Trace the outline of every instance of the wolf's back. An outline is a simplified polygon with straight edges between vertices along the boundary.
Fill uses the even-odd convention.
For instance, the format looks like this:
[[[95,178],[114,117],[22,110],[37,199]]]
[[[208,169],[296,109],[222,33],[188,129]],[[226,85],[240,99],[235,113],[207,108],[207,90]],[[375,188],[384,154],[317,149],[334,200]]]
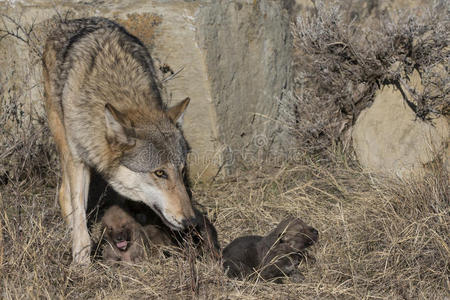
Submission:
[[[101,169],[107,169],[112,158],[107,158],[110,147],[105,139],[106,132],[105,109],[107,104],[115,108],[130,123],[137,127],[148,128],[153,123],[168,132],[177,131],[165,113],[157,79],[151,56],[140,40],[128,33],[122,26],[103,18],[89,18],[64,21],[55,24],[47,40],[43,56],[44,78],[46,97],[46,110],[50,120],[57,115],[59,131],[64,131],[73,151],[87,163]]]
[[[62,117],[62,108],[60,102],[64,85],[67,79],[67,73],[71,66],[66,60],[70,47],[84,36],[101,28],[111,28],[118,27],[117,24],[107,19],[98,17],[70,20],[64,20],[58,21],[52,24],[48,34],[43,55],[43,65],[49,78],[48,79],[53,88],[51,92],[53,103],[46,103]]]
[[[120,48],[123,53],[131,58],[135,62],[134,69],[129,68],[125,73],[137,74],[139,71],[141,77],[151,89],[153,101],[158,105],[162,105],[159,85],[155,79],[156,75],[152,60],[146,48],[139,39],[128,33],[123,27],[116,23],[107,19],[98,17],[78,19],[56,22],[51,29],[46,42],[43,58],[43,65],[46,70],[52,86],[53,101],[61,101],[64,86],[68,78],[70,70],[81,61],[86,64],[89,64],[89,60],[93,62],[95,58],[102,50],[99,41],[107,37],[112,37],[115,41],[114,47]],[[53,103],[60,107],[62,103]]]
[[[58,55],[60,59],[63,59],[64,54],[69,47],[80,38],[87,34],[95,31],[101,28],[112,28],[120,26],[108,19],[97,17],[92,18],[88,18],[60,21],[53,24],[52,28],[49,32],[47,39],[47,43],[51,43],[51,45],[55,51]]]

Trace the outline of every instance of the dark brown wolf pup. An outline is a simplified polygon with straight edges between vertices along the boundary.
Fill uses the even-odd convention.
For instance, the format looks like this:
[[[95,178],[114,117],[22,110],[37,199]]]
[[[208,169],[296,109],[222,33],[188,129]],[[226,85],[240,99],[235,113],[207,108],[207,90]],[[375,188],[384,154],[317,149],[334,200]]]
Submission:
[[[294,275],[297,271],[297,267],[302,257],[303,250],[315,243],[318,239],[318,234],[317,230],[306,224],[299,218],[287,218],[280,223],[277,227],[266,236],[248,236],[240,237],[232,241],[223,251],[223,264],[228,276],[232,277],[245,278],[249,276],[258,275],[266,280],[274,280],[278,282],[283,277]]]

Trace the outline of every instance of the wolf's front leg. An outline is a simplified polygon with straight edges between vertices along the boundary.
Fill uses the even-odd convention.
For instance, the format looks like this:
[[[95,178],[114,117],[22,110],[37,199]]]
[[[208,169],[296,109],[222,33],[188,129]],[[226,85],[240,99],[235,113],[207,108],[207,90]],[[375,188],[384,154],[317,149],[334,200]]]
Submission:
[[[74,162],[72,161],[69,168],[70,186],[72,209],[73,209],[72,216],[73,224],[72,231],[72,239],[73,243],[72,248],[73,263],[86,265],[90,263],[91,241],[87,226],[86,210],[90,179],[90,170],[83,162]]]
[[[61,153],[61,173],[62,177],[61,184],[58,195],[60,206],[63,217],[71,232],[73,229],[73,212],[71,199],[70,186],[70,179],[68,171],[67,172],[68,166],[68,160],[70,163],[71,159],[66,158],[69,156]]]

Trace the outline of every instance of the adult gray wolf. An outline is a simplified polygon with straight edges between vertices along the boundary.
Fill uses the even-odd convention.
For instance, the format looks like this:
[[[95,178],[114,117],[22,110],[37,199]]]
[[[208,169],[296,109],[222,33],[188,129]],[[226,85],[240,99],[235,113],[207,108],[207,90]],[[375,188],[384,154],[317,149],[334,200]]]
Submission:
[[[265,280],[272,280],[279,282],[285,276],[302,275],[297,273],[296,268],[302,257],[302,252],[318,240],[318,233],[316,229],[306,224],[299,218],[286,218],[273,230],[267,236],[245,236],[237,238],[230,243],[223,251],[223,266],[229,277],[233,277],[244,278],[253,275],[258,275]]]
[[[73,263],[86,264],[90,262],[91,242],[86,222],[86,210],[90,180],[92,170],[99,172],[116,191],[130,199],[144,203],[153,209],[169,227],[180,231],[195,222],[195,214],[183,181],[183,175],[188,147],[180,128],[183,114],[189,102],[188,98],[168,110],[164,107],[159,90],[152,60],[145,46],[118,24],[103,18],[88,18],[59,22],[48,36],[43,55],[43,72],[48,122],[60,156],[62,181],[59,192],[59,201],[63,215],[72,231],[72,247]]]

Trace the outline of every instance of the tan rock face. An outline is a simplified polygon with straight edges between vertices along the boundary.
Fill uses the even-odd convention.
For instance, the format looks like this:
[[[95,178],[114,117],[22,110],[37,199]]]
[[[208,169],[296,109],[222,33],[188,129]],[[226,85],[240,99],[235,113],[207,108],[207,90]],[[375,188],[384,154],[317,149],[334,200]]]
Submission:
[[[441,154],[447,160],[448,151],[447,147],[450,135],[448,121],[444,118],[434,119],[432,124],[416,118],[415,114],[405,103],[400,92],[392,86],[385,86],[376,96],[373,105],[361,113],[353,129],[352,135],[354,148],[359,161],[365,167],[374,171],[388,172],[401,176],[413,170],[421,169],[424,164],[431,161]],[[416,74],[416,88],[420,88],[417,79]]]
[[[289,13],[282,1],[248,1],[244,0],[228,1],[147,1],[141,0],[133,1],[61,2],[56,6],[52,0],[17,1],[13,6],[0,7],[0,12],[17,20],[26,27],[34,21],[38,26],[59,12],[63,16],[70,10],[69,18],[85,17],[97,15],[110,18],[121,24],[144,42],[149,49],[157,67],[166,67],[167,73],[161,75],[164,100],[171,105],[189,96],[192,100],[186,113],[183,126],[185,135],[192,149],[190,168],[194,179],[214,176],[223,164],[223,150],[227,149],[238,155],[245,149],[253,147],[255,137],[261,137],[262,143],[258,144],[256,150],[266,150],[277,142],[278,129],[274,126],[278,117],[277,104],[284,91],[290,89],[291,70],[290,66],[291,40],[289,34]],[[18,93],[27,92],[13,100],[34,111],[42,112],[43,101],[40,63],[30,65],[30,50],[17,39],[9,38],[0,44],[0,65],[4,71],[0,76],[0,83],[11,82],[11,74],[15,74],[14,91]],[[36,39],[38,48],[43,46],[45,39],[45,25],[43,35]],[[0,89],[0,94],[11,93],[12,89]]]
[[[288,27],[289,17],[287,10],[282,8],[282,1],[217,1],[199,11],[198,19],[199,23],[197,34],[198,41],[204,56],[212,102],[216,110],[219,147],[225,148],[228,152],[230,162],[245,160],[250,154],[252,160],[257,152],[272,150],[279,140],[279,129],[273,119],[278,117],[278,102],[291,87],[291,46],[292,42]]]

